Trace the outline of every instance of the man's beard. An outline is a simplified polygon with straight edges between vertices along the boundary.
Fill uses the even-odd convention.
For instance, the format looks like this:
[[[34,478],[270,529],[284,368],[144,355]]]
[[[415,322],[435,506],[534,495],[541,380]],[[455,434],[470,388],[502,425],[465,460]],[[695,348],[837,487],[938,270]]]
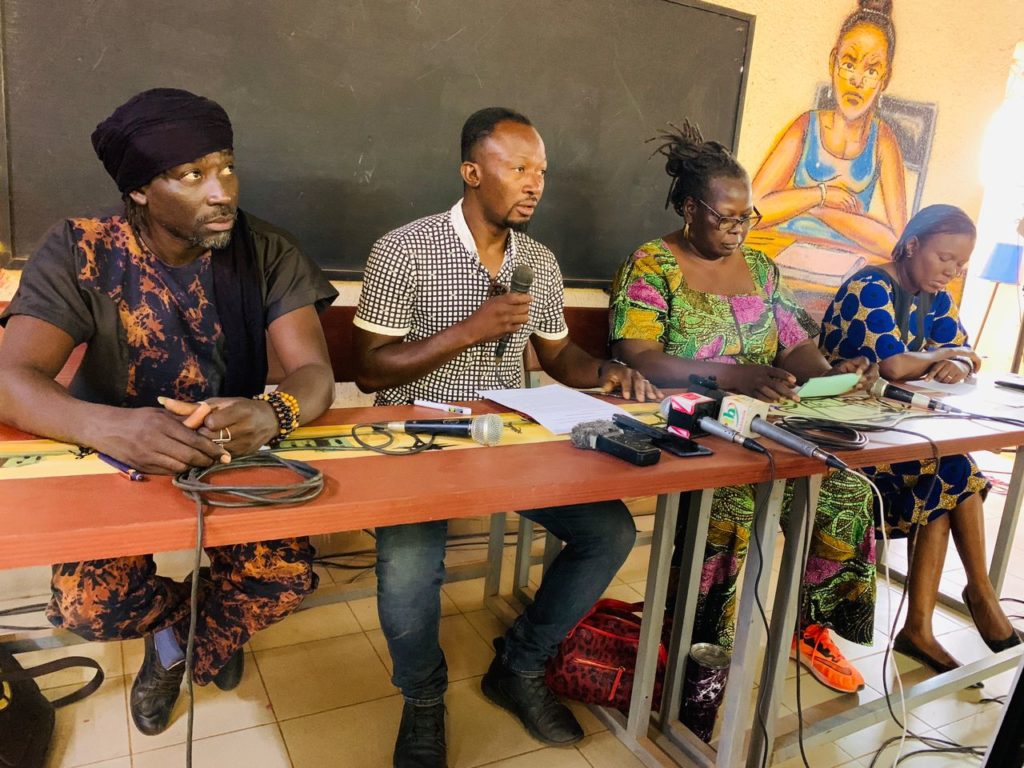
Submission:
[[[191,247],[200,247],[204,249],[222,249],[227,247],[232,237],[233,229],[218,233],[204,236],[202,233],[202,226],[211,219],[207,218],[197,223],[196,229],[185,238]],[[237,210],[230,208],[211,218],[223,218],[229,216],[233,217],[237,216]]]
[[[502,223],[504,227],[516,232],[523,233],[527,233],[531,220],[529,219],[518,221],[513,221],[507,218]]]
[[[193,232],[188,238],[189,245],[195,247],[200,247],[204,249],[225,249],[230,242],[232,235],[232,230],[227,231],[204,237],[198,232]]]

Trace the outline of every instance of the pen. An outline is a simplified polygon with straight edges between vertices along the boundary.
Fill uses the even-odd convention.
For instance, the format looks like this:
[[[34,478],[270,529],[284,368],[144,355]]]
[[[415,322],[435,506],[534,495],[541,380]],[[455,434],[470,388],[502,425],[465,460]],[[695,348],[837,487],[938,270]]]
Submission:
[[[132,481],[141,481],[145,479],[145,475],[141,472],[117,460],[112,457],[101,452],[96,452],[97,457],[110,466],[116,469],[124,477]]]
[[[461,415],[472,415],[472,408],[418,399],[414,399],[412,404],[419,406]]]

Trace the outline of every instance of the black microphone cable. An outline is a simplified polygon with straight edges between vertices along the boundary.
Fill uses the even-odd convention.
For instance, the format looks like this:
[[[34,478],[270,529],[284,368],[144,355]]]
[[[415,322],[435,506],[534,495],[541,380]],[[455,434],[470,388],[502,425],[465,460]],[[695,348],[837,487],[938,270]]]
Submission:
[[[774,456],[771,450],[766,448],[764,452],[769,464],[769,492],[764,495],[760,505],[755,505],[752,529],[756,549],[758,553],[758,567],[755,574],[754,589],[755,602],[766,633],[766,647],[771,645],[771,631],[767,616],[759,594],[759,588],[764,569],[764,557],[760,539],[759,524],[760,517],[766,510],[777,475]],[[766,768],[768,757],[768,735],[763,715],[759,707],[756,708],[757,717],[763,736],[763,742],[761,758],[761,768]]]
[[[890,718],[903,731],[900,735],[885,740],[876,752],[869,768],[874,768],[884,750],[891,744],[909,738],[924,744],[928,748],[897,756],[894,766],[915,755],[940,753],[963,754],[983,754],[984,748],[965,746],[951,740],[915,734],[896,714],[892,705],[892,693],[889,688],[887,674],[897,625],[903,610],[910,585],[916,539],[921,524],[916,522],[908,543],[907,571],[901,595],[889,633],[889,640],[883,657],[882,676],[883,689]],[[917,437],[929,443],[935,468],[930,478],[925,499],[930,499],[939,480],[940,453],[937,443],[929,436],[916,431],[894,426],[855,423],[839,424],[823,419],[806,419],[802,417],[786,417],[790,422],[788,428],[813,442],[828,438],[816,433],[820,431],[836,432],[831,439],[837,441],[835,434],[857,433],[860,437],[849,437],[850,451],[867,443],[864,432],[897,432]],[[963,413],[930,413],[926,414],[909,414],[906,418],[956,418],[966,420],[992,420],[1024,427],[1024,421],[1020,420]],[[802,734],[802,721],[799,679],[800,671],[798,662],[797,683],[798,722]],[[884,509],[879,507],[879,524],[884,527]],[[874,487],[869,478],[858,472],[846,470],[866,480]],[[896,675],[902,697],[902,681],[897,669]],[[883,499],[875,486],[881,504]],[[905,714],[905,704],[901,709]]]
[[[189,627],[186,646],[184,675],[189,699],[187,717],[186,748],[186,768],[192,768],[192,755],[194,714],[194,698],[192,674],[195,637],[198,619],[198,592],[205,526],[204,521],[204,506],[232,508],[300,504],[313,499],[322,492],[324,485],[322,472],[306,463],[279,457],[267,451],[233,459],[229,464],[217,464],[204,468],[192,468],[172,479],[172,484],[196,502],[196,541],[191,579]],[[299,475],[300,481],[290,484],[264,485],[212,484],[205,479],[219,471],[257,468],[283,468]]]

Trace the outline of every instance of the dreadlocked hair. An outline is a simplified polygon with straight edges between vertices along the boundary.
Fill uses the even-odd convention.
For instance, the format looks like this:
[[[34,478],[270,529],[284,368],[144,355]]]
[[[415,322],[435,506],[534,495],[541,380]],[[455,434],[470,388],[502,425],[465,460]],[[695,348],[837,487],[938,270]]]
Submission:
[[[724,145],[715,141],[705,141],[698,125],[686,118],[680,127],[670,123],[667,130],[648,141],[662,141],[652,154],[662,154],[666,159],[665,171],[672,179],[665,205],[666,209],[671,205],[678,215],[683,216],[683,207],[687,198],[702,199],[706,197],[709,182],[713,178],[721,176],[732,178],[746,178],[746,172]]]
[[[143,213],[142,206],[140,206],[131,198],[129,193],[125,193],[122,198],[124,203],[125,215],[126,220],[132,229],[136,232],[140,231],[143,219]]]

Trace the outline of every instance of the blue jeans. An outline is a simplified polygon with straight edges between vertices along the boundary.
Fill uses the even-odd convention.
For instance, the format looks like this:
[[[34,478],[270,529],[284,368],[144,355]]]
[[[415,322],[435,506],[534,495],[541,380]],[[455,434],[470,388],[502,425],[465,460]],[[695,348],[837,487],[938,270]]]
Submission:
[[[534,600],[505,636],[504,662],[512,670],[525,675],[542,675],[547,659],[555,653],[560,642],[605,590],[633,547],[636,531],[633,519],[621,500],[528,511],[519,514],[546,528],[566,544],[548,570]],[[440,589],[445,573],[444,562],[447,533],[447,520],[377,528],[378,611],[394,666],[392,681],[401,691],[408,702],[425,706],[441,701],[447,687],[447,665],[439,643]]]

